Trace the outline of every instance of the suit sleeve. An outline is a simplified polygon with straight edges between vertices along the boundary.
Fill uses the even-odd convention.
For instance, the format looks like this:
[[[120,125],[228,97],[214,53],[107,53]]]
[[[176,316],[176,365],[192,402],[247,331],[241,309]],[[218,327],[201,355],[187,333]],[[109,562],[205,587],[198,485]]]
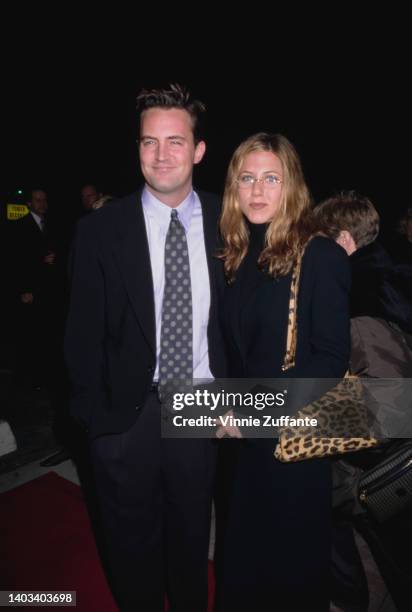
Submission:
[[[311,259],[311,268],[309,272],[312,280],[310,288],[311,295],[310,300],[310,337],[311,359],[303,366],[301,376],[307,378],[319,378],[340,377],[344,375],[349,366],[350,344],[350,328],[349,297],[351,280],[349,259],[341,247],[325,239],[320,239],[307,256]]]
[[[104,390],[103,381],[104,294],[104,286],[102,269],[99,261],[96,232],[94,226],[83,221],[90,221],[86,219],[79,222],[71,250],[69,264],[70,294],[64,346],[66,363],[72,387],[70,406],[71,415],[88,426],[90,422],[95,408],[102,399]]]

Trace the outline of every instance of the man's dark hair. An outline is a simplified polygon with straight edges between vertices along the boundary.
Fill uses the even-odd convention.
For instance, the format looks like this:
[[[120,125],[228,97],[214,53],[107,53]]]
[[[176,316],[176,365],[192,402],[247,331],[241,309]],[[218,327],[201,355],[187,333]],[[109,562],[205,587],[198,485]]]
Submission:
[[[137,98],[137,109],[141,118],[143,112],[151,108],[174,108],[186,110],[189,114],[192,120],[192,126],[195,144],[204,139],[204,115],[207,107],[200,101],[193,98],[187,88],[179,84],[170,84],[168,88],[160,89],[142,89]]]
[[[46,194],[47,197],[48,193],[44,186],[38,185],[33,185],[35,186],[30,186],[27,192],[28,194],[28,200],[29,202],[32,200],[34,192],[42,192]]]

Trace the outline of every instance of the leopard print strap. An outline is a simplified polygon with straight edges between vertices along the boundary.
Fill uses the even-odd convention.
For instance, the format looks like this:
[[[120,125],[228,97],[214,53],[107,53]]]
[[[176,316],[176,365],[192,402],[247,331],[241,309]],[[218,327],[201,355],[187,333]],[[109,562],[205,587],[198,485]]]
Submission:
[[[304,253],[309,243],[314,237],[319,235],[323,236],[323,232],[315,232],[308,240],[301,250],[293,266],[290,293],[288,319],[288,324],[286,345],[286,349],[283,364],[281,367],[282,371],[286,371],[295,365],[297,338],[297,311],[299,284],[300,280],[301,266]],[[345,373],[345,377],[351,377],[350,369]]]
[[[300,275],[303,252],[303,249],[298,256],[293,267],[290,291],[288,315],[288,326],[287,333],[286,350],[282,367],[281,368],[283,372],[295,366],[296,347],[297,337],[297,305]]]
[[[291,287],[290,292],[288,319],[286,349],[283,364],[281,368],[283,372],[295,366],[297,338],[297,313],[298,295],[300,279],[301,267],[303,256],[306,249],[311,240],[316,236],[323,235],[322,232],[316,232],[311,236],[303,246],[294,264],[292,271]]]

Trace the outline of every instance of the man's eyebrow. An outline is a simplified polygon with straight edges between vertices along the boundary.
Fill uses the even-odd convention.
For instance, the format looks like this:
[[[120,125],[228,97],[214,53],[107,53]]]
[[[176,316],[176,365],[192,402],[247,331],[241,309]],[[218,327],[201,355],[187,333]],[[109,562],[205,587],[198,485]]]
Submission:
[[[171,136],[167,136],[167,140],[177,140],[175,139],[182,140],[186,140],[186,138],[184,136],[180,135],[169,135]],[[158,140],[158,138],[153,136],[148,135],[144,135],[142,136],[141,136],[140,140],[150,139],[153,140]]]

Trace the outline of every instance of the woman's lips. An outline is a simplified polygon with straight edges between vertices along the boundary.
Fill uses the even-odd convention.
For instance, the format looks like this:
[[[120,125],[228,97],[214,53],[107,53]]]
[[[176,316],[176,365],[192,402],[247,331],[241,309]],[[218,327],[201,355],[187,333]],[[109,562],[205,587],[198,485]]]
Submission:
[[[251,208],[254,210],[260,210],[266,207],[266,203],[262,202],[253,202],[249,204],[250,208]]]

